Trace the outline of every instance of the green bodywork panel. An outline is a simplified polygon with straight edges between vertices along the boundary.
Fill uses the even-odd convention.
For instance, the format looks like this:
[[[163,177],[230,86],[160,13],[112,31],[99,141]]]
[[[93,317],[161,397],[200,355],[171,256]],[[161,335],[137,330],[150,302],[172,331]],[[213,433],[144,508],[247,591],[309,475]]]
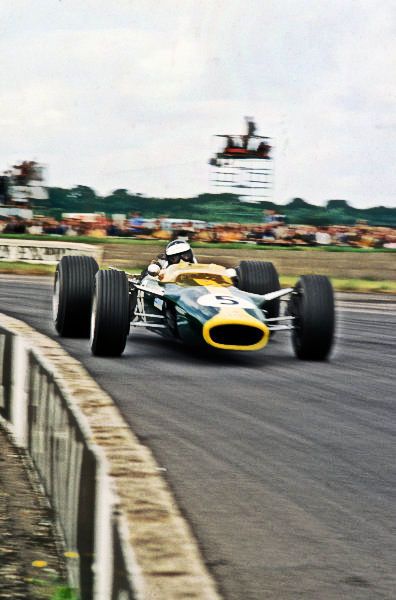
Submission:
[[[161,283],[154,280],[144,280],[148,285],[144,285],[144,311],[147,316],[147,322],[152,324],[160,322],[166,324],[166,328],[151,329],[162,335],[173,337],[178,337],[187,343],[196,345],[203,342],[202,329],[205,322],[218,314],[220,309],[228,306],[242,308],[247,314],[265,324],[265,314],[262,307],[264,298],[255,294],[250,294],[232,286],[218,286],[214,288],[210,286],[210,291],[206,285],[185,286],[174,283]],[[166,320],[159,320],[148,315],[165,316]]]

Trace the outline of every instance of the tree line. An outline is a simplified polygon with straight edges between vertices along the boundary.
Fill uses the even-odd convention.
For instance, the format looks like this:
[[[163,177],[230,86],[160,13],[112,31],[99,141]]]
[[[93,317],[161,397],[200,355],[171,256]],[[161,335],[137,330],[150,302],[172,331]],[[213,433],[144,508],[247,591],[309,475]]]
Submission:
[[[369,208],[354,208],[345,200],[328,200],[325,207],[311,204],[300,198],[294,198],[289,203],[282,205],[269,201],[263,201],[257,204],[241,202],[235,194],[202,194],[192,198],[162,198],[150,197],[134,194],[125,189],[118,189],[105,196],[97,195],[93,189],[87,186],[78,185],[70,189],[55,187],[48,187],[49,200],[34,209],[38,212],[60,219],[64,212],[102,212],[108,215],[118,213],[127,215],[138,212],[145,218],[153,218],[166,217],[186,219],[197,219],[209,222],[220,222],[259,223],[263,221],[265,209],[286,215],[287,223],[321,226],[332,225],[353,225],[360,221],[366,222],[370,225],[396,227],[396,209],[380,206]]]

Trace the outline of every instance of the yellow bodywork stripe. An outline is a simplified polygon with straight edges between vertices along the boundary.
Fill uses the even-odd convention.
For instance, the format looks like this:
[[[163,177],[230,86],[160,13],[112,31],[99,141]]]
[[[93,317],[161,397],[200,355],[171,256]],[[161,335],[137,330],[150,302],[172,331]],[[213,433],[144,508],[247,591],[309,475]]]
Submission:
[[[202,279],[194,277],[193,278],[194,282],[195,282],[200,286],[208,286],[220,288],[225,287],[224,284],[221,284],[217,282],[214,280]]]

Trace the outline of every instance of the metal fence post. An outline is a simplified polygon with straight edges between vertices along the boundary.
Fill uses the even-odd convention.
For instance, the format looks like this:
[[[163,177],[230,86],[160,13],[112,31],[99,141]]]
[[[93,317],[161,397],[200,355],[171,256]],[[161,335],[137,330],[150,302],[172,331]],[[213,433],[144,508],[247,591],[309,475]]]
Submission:
[[[28,366],[26,346],[21,336],[14,336],[12,341],[11,362],[12,367],[11,378],[10,418],[16,442],[20,446],[26,448],[28,444],[28,402],[26,384]]]

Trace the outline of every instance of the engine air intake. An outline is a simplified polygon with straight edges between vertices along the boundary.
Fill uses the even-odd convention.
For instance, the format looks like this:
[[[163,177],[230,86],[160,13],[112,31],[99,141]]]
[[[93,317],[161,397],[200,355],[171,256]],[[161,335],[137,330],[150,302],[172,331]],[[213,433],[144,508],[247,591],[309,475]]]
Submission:
[[[237,324],[227,324],[223,325],[219,325],[211,328],[209,334],[211,338],[215,343],[225,345],[250,346],[255,345],[261,341],[264,335],[263,331],[254,327]]]
[[[207,344],[216,348],[228,350],[259,350],[267,344],[269,337],[269,330],[267,326],[259,320],[247,315],[243,318],[225,318],[221,315],[217,315],[205,323],[203,329],[203,337]]]

